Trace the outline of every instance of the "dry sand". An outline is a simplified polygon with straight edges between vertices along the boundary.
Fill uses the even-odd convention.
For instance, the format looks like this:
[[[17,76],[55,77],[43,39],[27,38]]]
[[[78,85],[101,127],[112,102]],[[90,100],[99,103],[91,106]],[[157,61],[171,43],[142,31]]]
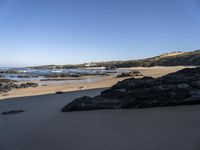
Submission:
[[[193,68],[196,66],[180,66],[166,67],[160,66],[157,66],[153,67],[139,67],[123,68],[120,69],[124,70],[128,69],[132,70],[136,70],[140,71],[143,75],[147,76],[156,77],[154,78],[160,77],[164,75],[168,75],[167,74],[181,70],[185,68]]]
[[[44,86],[40,86],[35,88],[17,89],[8,92],[8,95],[0,96],[0,100],[3,99],[11,98],[16,97],[20,97],[29,96],[47,94],[54,93],[57,91],[65,91],[63,92],[71,91],[75,91],[85,89],[90,89],[103,88],[110,87],[115,84],[119,81],[126,79],[127,78],[118,78],[110,77],[106,77],[102,80],[91,82],[83,83],[79,83],[61,84],[52,85]],[[136,70],[140,71],[143,75],[148,76],[156,77],[160,77],[167,74],[186,68],[185,66],[166,67],[162,67],[158,66],[159,67],[141,67],[125,68],[121,69],[130,70]],[[79,88],[82,87],[81,89]]]
[[[102,89],[92,90],[70,92],[60,95],[53,94],[29,97],[16,98],[0,101],[0,112],[15,109],[25,109],[23,113],[4,116],[0,114],[0,150],[200,150],[200,141],[200,105],[191,106],[168,107],[145,109],[110,110],[61,113],[60,110],[65,104],[71,101],[75,98],[85,95],[93,96],[99,94]]]

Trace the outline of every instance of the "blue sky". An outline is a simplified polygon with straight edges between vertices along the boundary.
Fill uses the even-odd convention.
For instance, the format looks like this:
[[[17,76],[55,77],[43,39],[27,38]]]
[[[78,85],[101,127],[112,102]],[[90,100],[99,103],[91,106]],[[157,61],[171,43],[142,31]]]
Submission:
[[[74,64],[95,61],[122,60],[135,59],[149,57],[167,52],[176,51],[190,51],[200,48],[200,0],[0,0],[0,66],[22,66],[54,64]]]

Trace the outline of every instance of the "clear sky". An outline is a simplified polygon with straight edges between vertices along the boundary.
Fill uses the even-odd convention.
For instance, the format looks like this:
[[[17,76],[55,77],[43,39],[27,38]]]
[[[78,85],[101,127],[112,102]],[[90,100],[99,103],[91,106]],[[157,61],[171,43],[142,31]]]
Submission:
[[[71,64],[95,61],[122,60],[135,59],[149,57],[167,52],[176,51],[188,51],[195,50],[200,48],[200,0],[0,0],[0,66],[26,66],[35,65],[58,64]]]

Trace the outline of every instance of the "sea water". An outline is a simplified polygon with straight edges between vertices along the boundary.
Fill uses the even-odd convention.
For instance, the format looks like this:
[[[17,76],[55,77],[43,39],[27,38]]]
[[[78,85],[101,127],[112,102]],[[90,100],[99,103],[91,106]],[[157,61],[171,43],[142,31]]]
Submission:
[[[81,69],[83,68],[77,69],[40,69],[24,68],[20,68],[4,67],[0,67],[0,71],[8,71],[13,70],[18,72],[17,74],[9,73],[0,74],[3,78],[19,81],[28,81],[37,80],[46,79],[45,76],[55,74],[61,74],[78,75],[98,75],[95,77],[87,78],[86,80],[89,82],[94,80],[98,80],[98,79],[100,76],[101,75],[107,74],[115,76],[117,74],[121,72],[120,70],[105,70],[104,68],[92,69]],[[20,77],[20,78],[17,76],[22,76],[25,75],[29,75],[32,77],[28,78],[24,78]],[[67,82],[71,82],[73,81],[69,81]]]

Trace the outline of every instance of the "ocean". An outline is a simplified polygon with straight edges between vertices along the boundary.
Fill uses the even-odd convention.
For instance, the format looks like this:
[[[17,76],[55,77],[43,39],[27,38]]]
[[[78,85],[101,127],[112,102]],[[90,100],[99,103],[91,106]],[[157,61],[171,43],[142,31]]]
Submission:
[[[23,68],[5,67],[0,67],[0,76],[6,79],[9,79],[19,81],[24,81],[39,80],[46,79],[48,78],[44,76],[53,75],[65,74],[72,75],[100,75],[110,75],[115,76],[120,73],[123,72],[119,70],[105,70],[104,68],[90,69],[84,69],[80,68],[76,69],[39,69]],[[26,75],[27,75],[31,76],[29,78],[25,77],[24,78],[22,77]],[[90,80],[94,80],[93,78]],[[87,80],[89,80],[88,78]],[[123,71],[124,72],[124,69]]]

